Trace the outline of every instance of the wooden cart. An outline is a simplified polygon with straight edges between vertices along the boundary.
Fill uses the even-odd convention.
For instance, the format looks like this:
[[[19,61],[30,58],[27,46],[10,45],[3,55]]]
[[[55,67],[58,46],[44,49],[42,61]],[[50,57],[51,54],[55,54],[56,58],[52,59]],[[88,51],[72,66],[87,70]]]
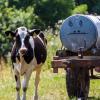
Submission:
[[[53,71],[54,73],[58,73],[58,68],[64,68],[66,71],[66,86],[68,94],[68,95],[70,98],[74,97],[81,98],[81,100],[87,100],[88,95],[89,91],[90,81],[89,70],[91,70],[91,74],[92,78],[98,78],[99,80],[99,77],[94,77],[93,73],[93,69],[97,66],[100,66],[100,56],[90,56],[92,55],[85,52],[86,53],[84,53],[80,51],[79,53],[74,53],[74,54],[71,52],[64,50],[58,50],[56,54],[57,55],[53,57],[52,64]],[[84,55],[86,56],[83,56]]]

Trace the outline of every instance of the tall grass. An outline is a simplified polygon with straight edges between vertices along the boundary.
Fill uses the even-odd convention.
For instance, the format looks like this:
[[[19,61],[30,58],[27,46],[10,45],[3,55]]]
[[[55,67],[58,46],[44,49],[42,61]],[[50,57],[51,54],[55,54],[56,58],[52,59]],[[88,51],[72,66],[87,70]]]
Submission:
[[[61,44],[60,40],[59,35],[53,35],[52,33],[46,32],[48,33],[45,33],[48,43],[47,41],[47,58],[46,62],[44,66],[44,70],[47,69],[47,70],[51,68],[51,61],[56,52],[56,50],[61,48]]]

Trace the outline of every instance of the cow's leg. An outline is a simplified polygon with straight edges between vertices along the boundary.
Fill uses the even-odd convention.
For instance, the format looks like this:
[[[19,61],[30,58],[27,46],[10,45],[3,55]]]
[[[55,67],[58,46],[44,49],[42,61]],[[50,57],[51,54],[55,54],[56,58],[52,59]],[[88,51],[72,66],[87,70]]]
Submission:
[[[24,78],[22,83],[22,87],[23,91],[22,100],[26,100],[26,93],[29,81],[32,71],[31,69],[30,71],[28,71],[24,74]]]
[[[40,79],[40,77],[41,67],[37,68],[36,70],[35,83],[35,93],[34,100],[38,100],[38,86]]]
[[[15,75],[16,87],[16,100],[20,100],[20,87],[21,89],[20,77],[19,73],[16,71],[15,70]]]

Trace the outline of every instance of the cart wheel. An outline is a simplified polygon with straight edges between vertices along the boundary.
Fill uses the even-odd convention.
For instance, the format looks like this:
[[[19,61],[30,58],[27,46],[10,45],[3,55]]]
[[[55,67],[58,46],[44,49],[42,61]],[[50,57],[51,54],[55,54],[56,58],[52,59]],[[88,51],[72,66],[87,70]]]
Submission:
[[[70,98],[76,97],[77,98],[81,98],[81,100],[86,100],[88,96],[90,83],[89,74],[89,70],[84,68],[74,67],[76,68],[71,69],[73,68],[69,68],[65,71],[67,71],[66,76],[66,84],[68,95]]]

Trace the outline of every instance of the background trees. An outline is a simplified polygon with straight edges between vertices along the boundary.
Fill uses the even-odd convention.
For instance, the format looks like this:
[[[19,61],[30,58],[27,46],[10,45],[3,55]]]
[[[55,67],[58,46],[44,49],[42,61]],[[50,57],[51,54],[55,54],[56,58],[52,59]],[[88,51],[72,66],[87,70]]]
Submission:
[[[39,2],[35,1],[34,11],[35,9],[35,13],[38,17],[39,15],[39,17],[42,22],[44,28],[48,28],[48,26],[49,26],[54,29],[55,29],[55,23],[59,22],[57,21],[63,19],[64,19],[71,14],[72,9],[74,8],[74,4],[73,0],[39,0],[37,1]]]
[[[88,12],[91,13],[95,13],[100,14],[100,0],[75,0],[76,4],[76,5],[87,4],[88,8]]]

